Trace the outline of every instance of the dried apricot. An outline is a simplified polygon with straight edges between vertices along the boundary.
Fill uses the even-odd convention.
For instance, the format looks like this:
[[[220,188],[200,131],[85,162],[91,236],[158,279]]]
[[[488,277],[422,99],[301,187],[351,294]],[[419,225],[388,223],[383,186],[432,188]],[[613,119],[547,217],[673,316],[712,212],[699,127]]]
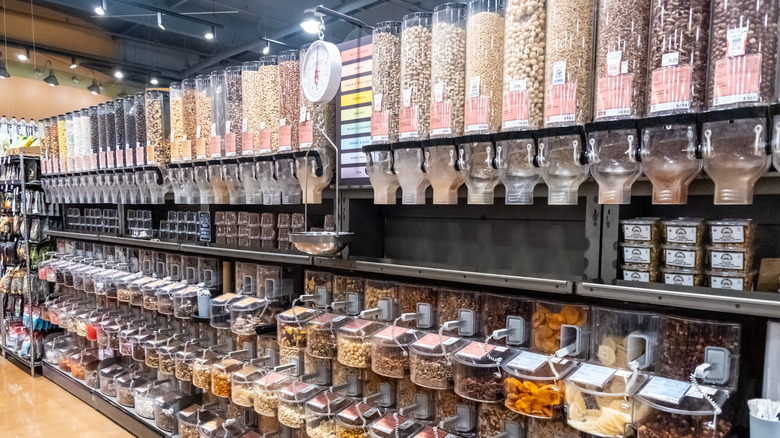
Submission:
[[[579,321],[580,317],[580,311],[577,307],[571,306],[564,306],[562,309],[560,314],[565,318],[566,324],[572,325],[576,325]]]

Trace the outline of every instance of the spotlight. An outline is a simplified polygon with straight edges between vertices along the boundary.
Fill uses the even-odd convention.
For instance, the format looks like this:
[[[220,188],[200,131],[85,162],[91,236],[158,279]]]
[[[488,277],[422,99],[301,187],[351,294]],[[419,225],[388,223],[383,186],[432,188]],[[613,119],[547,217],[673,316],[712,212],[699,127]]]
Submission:
[[[158,79],[154,78],[151,78],[150,83],[153,85],[158,85],[159,82]]]
[[[317,15],[311,9],[307,9],[304,13],[304,18],[300,25],[303,30],[308,33],[313,34],[317,34],[320,30],[321,21]]]
[[[2,55],[2,53],[0,53],[0,79],[5,79],[11,76],[7,69],[6,64]]]
[[[72,76],[71,81],[74,83],[72,84],[76,84],[80,83],[80,79],[78,77],[74,76]]]
[[[263,48],[262,52],[265,56],[266,55],[269,53],[270,49],[270,42],[267,42],[266,46]]]
[[[74,69],[78,67],[78,65],[75,59],[75,57],[72,57],[70,67],[72,69]]]
[[[100,88],[96,80],[97,79],[93,79],[92,83],[93,84],[88,87],[87,86],[87,90],[92,92],[93,95],[97,95],[100,94]]]
[[[17,55],[17,58],[21,61],[23,62],[28,60],[30,56],[29,49],[26,49],[25,53],[21,53]]]
[[[114,76],[118,79],[122,79],[124,75],[123,74],[121,71],[117,70],[116,72],[115,70]]]
[[[215,29],[214,27],[210,27],[212,28],[204,35],[205,39],[210,40],[214,39],[215,37]]]
[[[59,85],[59,83],[54,73],[53,69],[49,69],[49,74],[45,79],[44,77],[44,81],[48,84],[53,87]]]
[[[157,14],[157,25],[161,30],[165,30],[165,28],[163,24],[162,23],[162,15],[159,11]]]
[[[105,0],[101,0],[101,4],[94,8],[95,13],[102,16],[103,15],[105,15],[107,9]]]

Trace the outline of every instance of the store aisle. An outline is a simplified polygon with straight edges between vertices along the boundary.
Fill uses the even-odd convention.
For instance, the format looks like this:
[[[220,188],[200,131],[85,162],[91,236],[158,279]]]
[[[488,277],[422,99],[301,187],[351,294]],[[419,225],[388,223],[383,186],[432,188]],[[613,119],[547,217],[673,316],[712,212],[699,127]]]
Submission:
[[[83,438],[112,437],[131,437],[132,435],[69,393],[43,377],[33,378],[0,356],[0,437],[10,438],[51,437],[78,437]]]

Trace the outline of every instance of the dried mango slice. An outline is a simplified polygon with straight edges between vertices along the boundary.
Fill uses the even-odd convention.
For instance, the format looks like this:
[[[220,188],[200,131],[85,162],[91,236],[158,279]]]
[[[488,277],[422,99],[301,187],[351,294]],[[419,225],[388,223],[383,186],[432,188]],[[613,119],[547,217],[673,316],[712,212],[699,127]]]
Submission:
[[[551,313],[546,315],[546,325],[550,328],[556,331],[559,331],[561,327],[567,321],[563,315]]]
[[[532,327],[535,328],[541,326],[546,321],[545,315],[550,312],[544,312],[538,311],[533,314],[532,319]]]
[[[537,385],[530,381],[524,381],[522,384],[523,388],[528,392],[533,395],[539,390],[537,389],[539,389]]]
[[[536,329],[536,333],[543,339],[549,338],[553,336],[555,332],[550,327],[543,325]]]
[[[515,394],[519,392],[522,384],[518,379],[512,378],[508,378],[504,380],[504,387],[505,391],[509,394]]]
[[[564,306],[562,309],[560,314],[565,318],[566,324],[572,325],[576,325],[579,321],[580,317],[580,312],[579,308],[572,306]]]

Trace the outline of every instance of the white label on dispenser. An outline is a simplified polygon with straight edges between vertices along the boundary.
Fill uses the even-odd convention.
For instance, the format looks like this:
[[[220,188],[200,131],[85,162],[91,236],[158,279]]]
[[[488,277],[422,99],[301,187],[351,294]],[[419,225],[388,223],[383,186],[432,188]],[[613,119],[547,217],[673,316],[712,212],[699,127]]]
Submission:
[[[624,261],[628,263],[651,264],[651,248],[624,247]]]
[[[265,122],[261,122],[260,124],[260,128],[261,130],[265,130],[266,128],[266,124]]]
[[[748,33],[748,27],[743,27],[739,28],[735,28],[727,30],[727,56],[729,57],[740,56],[745,54],[746,45]]]
[[[700,399],[704,398],[704,394],[711,396],[715,395],[717,393],[717,389],[712,387],[698,385],[698,388],[693,386],[689,389],[685,395],[687,397],[692,397]]]
[[[282,126],[286,126],[286,120],[287,119],[283,118],[281,120],[280,118],[279,124],[280,122],[280,127]]]
[[[527,85],[526,80],[512,80],[514,81],[510,81],[510,91],[524,91],[527,89]]]
[[[231,133],[231,121],[226,121],[226,133]]]
[[[307,113],[305,105],[300,108],[299,121],[301,122],[305,122]]]
[[[616,76],[620,74],[622,54],[622,51],[613,51],[607,53],[606,57],[607,63],[607,76]]]
[[[553,64],[552,85],[560,85],[565,83],[566,75],[566,61],[558,61]]]
[[[247,132],[248,126],[248,118],[243,118],[242,121],[242,133],[245,132]]]
[[[710,251],[711,261],[711,267],[716,268],[734,270],[740,270],[744,269],[744,253],[740,252],[718,251]]]
[[[714,276],[710,276],[710,287],[716,289],[739,290],[744,290],[744,281],[742,278],[722,277],[716,276],[712,275]]]
[[[469,85],[469,97],[471,98],[480,96],[480,78],[479,76],[475,76],[470,78]]]
[[[382,100],[383,94],[381,93],[375,93],[377,94],[373,94],[373,110],[376,112],[381,111],[382,105]]]
[[[648,272],[639,271],[623,270],[623,276],[625,281],[631,281],[649,283],[650,281],[650,273]]]
[[[211,128],[211,134],[212,136],[216,135],[216,123],[212,123]]]
[[[665,254],[666,266],[689,267],[695,267],[696,263],[696,251],[691,251],[672,249],[666,249]]]
[[[712,243],[744,243],[744,226],[711,226]]]
[[[684,286],[694,286],[694,275],[688,274],[664,273],[665,277],[664,280],[665,284],[668,284]]]
[[[201,125],[198,125],[196,128],[196,139],[199,139],[201,135]]]
[[[662,67],[678,66],[679,62],[679,52],[672,52],[670,53],[666,53],[662,55]]]
[[[569,378],[573,381],[586,385],[592,385],[600,388],[615,374],[616,370],[611,368],[588,364],[584,364]]]
[[[621,74],[625,74],[628,73],[628,61],[622,61],[621,64]]]
[[[694,244],[698,243],[697,240],[697,227],[687,227],[667,226],[667,242],[671,243],[675,243]]]
[[[412,90],[407,88],[407,89],[402,90],[402,94],[403,104],[402,102],[403,107],[410,107],[411,105],[411,98]]]
[[[624,236],[626,240],[641,241],[651,241],[651,225],[623,225]]]
[[[648,384],[643,387],[639,394],[645,397],[677,405],[680,401],[689,391],[691,384],[681,381],[657,377],[653,377]]]
[[[513,369],[517,369],[530,372],[534,372],[547,362],[547,356],[527,351],[524,351],[509,362],[508,366]],[[562,359],[556,358],[552,358],[553,362],[558,363]]]
[[[443,101],[444,82],[439,82],[434,85],[434,101],[438,103]]]

